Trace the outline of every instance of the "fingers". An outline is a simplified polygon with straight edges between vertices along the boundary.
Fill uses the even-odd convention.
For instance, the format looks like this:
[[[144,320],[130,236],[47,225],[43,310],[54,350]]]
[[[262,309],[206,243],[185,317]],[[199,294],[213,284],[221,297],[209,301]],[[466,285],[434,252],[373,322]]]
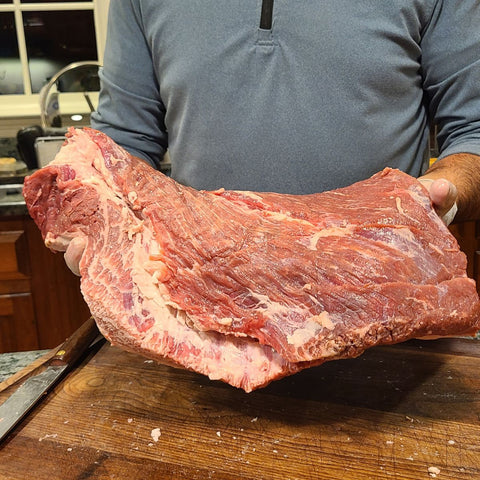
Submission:
[[[457,196],[457,190],[455,186],[450,182],[444,179],[439,179],[432,182],[429,192],[433,203],[438,208],[440,213],[445,213],[452,207],[456,200]]]
[[[435,209],[446,225],[449,225],[453,220],[457,211],[456,199],[458,194],[457,189],[454,184],[445,179],[435,179],[420,177],[419,180],[422,183],[429,193],[431,199]]]
[[[64,254],[64,258],[67,266],[75,275],[80,276],[79,263],[83,254],[84,250],[86,246],[86,242],[85,238],[77,237],[71,240]]]

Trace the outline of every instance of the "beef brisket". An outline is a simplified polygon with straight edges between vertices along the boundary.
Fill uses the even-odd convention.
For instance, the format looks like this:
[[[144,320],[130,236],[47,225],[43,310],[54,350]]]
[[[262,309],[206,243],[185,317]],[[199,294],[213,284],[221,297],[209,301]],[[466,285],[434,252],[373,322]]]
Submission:
[[[284,376],[328,360],[357,356],[371,346],[400,342],[417,336],[457,334],[472,329],[478,321],[479,304],[474,282],[466,277],[466,259],[455,240],[433,210],[428,195],[417,179],[390,168],[347,188],[304,196],[222,190],[206,192],[183,186],[129,154],[104,134],[91,129],[70,130],[67,141],[54,161],[25,180],[24,194],[30,214],[40,229],[48,248],[63,252],[74,238],[86,246],[79,262],[82,292],[102,333],[114,344],[157,360],[171,362],[250,391]]]

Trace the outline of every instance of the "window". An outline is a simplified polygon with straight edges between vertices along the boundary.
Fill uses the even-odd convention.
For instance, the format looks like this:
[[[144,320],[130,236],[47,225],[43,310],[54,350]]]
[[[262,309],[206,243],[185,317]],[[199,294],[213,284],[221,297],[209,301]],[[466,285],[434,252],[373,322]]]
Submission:
[[[77,61],[101,61],[103,53],[108,0],[92,0],[88,1],[72,0],[59,1],[51,0],[0,0],[0,117],[17,116],[30,116],[39,114],[39,94],[42,88],[55,74],[65,66]],[[76,79],[72,76],[69,83],[74,83]]]

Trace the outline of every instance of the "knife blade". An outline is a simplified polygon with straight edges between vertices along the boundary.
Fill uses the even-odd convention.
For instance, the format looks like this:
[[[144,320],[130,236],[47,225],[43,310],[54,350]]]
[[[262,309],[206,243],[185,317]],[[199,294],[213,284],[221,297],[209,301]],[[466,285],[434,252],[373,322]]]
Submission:
[[[45,370],[28,378],[0,407],[0,443],[13,429],[30,411],[48,390],[58,382],[60,378],[72,368],[86,350],[97,337],[99,332],[94,319],[91,317],[61,345],[54,357],[47,362],[47,366]]]

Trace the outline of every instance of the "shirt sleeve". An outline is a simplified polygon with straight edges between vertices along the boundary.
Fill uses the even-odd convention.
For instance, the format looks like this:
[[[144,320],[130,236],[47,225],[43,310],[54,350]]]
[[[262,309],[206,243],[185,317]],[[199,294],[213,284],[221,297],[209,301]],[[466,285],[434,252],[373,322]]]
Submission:
[[[437,0],[434,14],[424,31],[421,44],[424,87],[429,105],[430,118],[437,127],[440,158],[455,153],[471,153],[480,155],[480,2],[476,0]]]
[[[92,114],[91,123],[93,128],[103,131],[132,154],[146,160],[157,168],[167,148],[167,133],[164,122],[165,108],[160,98],[158,80],[155,75],[149,45],[142,27],[141,2],[129,0],[116,0],[109,3],[108,31],[103,64],[99,72],[101,88],[97,111]]]

